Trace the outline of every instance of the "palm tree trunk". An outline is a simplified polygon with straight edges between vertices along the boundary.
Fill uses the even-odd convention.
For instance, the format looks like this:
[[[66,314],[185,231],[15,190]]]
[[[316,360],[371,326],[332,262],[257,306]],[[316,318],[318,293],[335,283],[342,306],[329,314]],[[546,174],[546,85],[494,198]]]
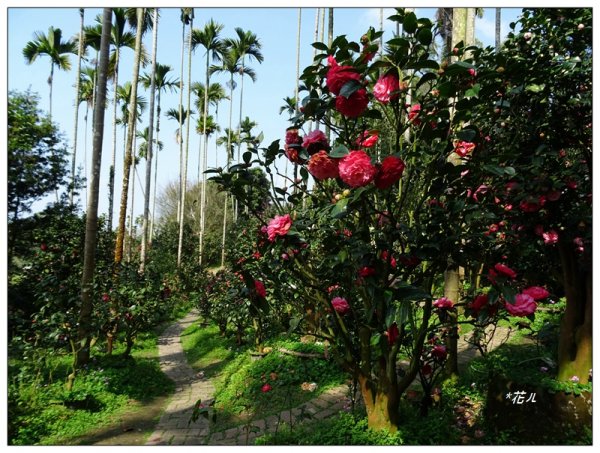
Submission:
[[[179,181],[179,187],[177,207],[177,219],[178,223],[181,223],[181,210],[182,208],[180,204],[181,199],[182,187],[183,154],[183,143],[182,139],[183,119],[183,79],[184,81],[183,73],[184,69],[185,29],[185,22],[182,22],[182,32],[181,53],[180,72],[181,74],[179,92],[179,135],[178,139],[180,164]]]
[[[103,139],[106,91],[107,86],[108,70],[109,47],[112,12],[111,8],[105,8],[103,15],[102,33],[101,42],[97,98],[94,108],[93,146],[92,169],[90,184],[90,196],[87,203],[86,216],[86,229],[84,245],[84,259],[81,286],[81,306],[78,325],[78,343],[82,347],[77,351],[75,367],[81,367],[89,361],[90,355],[89,349],[91,330],[93,302],[93,278],[95,270],[95,260],[97,240],[99,187]]]
[[[159,155],[158,152],[154,158],[155,167],[154,174],[153,202],[152,209],[152,218],[150,230],[150,234],[149,243],[152,244],[155,228],[155,219],[156,197],[157,183],[158,161],[158,157]],[[156,134],[156,143],[159,144],[160,120],[161,109],[160,106],[161,90],[159,89],[157,96],[157,111]]]
[[[205,173],[207,164],[208,144],[208,139],[206,130],[208,111],[208,95],[210,79],[209,68],[209,51],[207,48],[206,57],[206,71],[204,95],[203,118],[203,128],[204,148],[204,152],[202,156],[202,182],[201,189],[200,212],[199,250],[199,265],[202,265],[203,259],[203,244],[205,224],[206,185],[206,175]]]
[[[496,8],[495,23],[495,47],[496,51],[500,51],[501,41],[501,8]]]
[[[89,105],[86,101],[86,107],[84,119],[84,173],[86,178],[85,193],[85,199],[87,204],[88,196],[88,184],[89,184],[87,164],[87,147],[88,127],[88,123]]]
[[[126,261],[129,264],[132,260],[132,253],[134,229],[134,214],[135,192],[135,176],[137,172],[136,167],[136,138],[134,134],[134,141],[132,147],[133,156],[132,157],[132,163],[130,171],[131,193],[131,200],[129,220]]]
[[[141,51],[142,29],[141,25],[137,27],[135,46],[135,51],[133,63],[133,70],[131,92],[130,96],[128,129],[123,170],[123,176],[118,231],[116,240],[115,255],[114,259],[115,267],[115,273],[118,273],[118,266],[121,264],[123,256],[123,244],[125,232],[125,226],[127,202],[129,186],[129,176],[133,158],[133,145],[136,127],[137,105],[137,92]],[[144,12],[144,8],[137,8],[137,23],[142,24]]]
[[[230,82],[230,101],[229,122],[228,137],[226,153],[227,153],[227,164],[226,169],[229,170],[231,157],[230,151],[231,147],[231,132],[232,116],[233,94],[233,74],[232,72]],[[226,238],[227,216],[228,194],[225,194],[224,201],[223,221],[222,236],[222,244],[221,263],[221,267],[224,267],[225,255]]]
[[[183,238],[185,214],[185,202],[187,186],[187,169],[189,150],[189,140],[190,134],[191,112],[190,108],[191,100],[191,81],[192,59],[192,41],[193,19],[193,12],[192,14],[190,24],[190,29],[188,45],[188,75],[187,98],[187,110],[188,114],[186,118],[187,123],[186,130],[185,155],[183,166],[181,202],[180,214],[181,218],[179,229],[178,255],[177,258],[177,268],[181,265],[182,252],[183,246]]]
[[[144,273],[148,243],[149,223],[149,208],[151,185],[153,150],[154,107],[156,86],[155,82],[158,24],[158,8],[154,8],[153,21],[153,45],[150,94],[148,140],[146,158],[145,186],[145,190],[142,232],[142,239],[140,255],[140,273]]]
[[[50,75],[47,81],[47,82],[49,86],[49,115],[50,123],[52,120],[52,95],[53,81],[54,67],[54,63],[55,62],[51,61],[51,68]]]
[[[78,59],[76,79],[76,87],[75,108],[74,123],[73,150],[71,174],[72,179],[71,183],[70,200],[70,204],[73,205],[74,192],[75,188],[75,179],[76,161],[77,147],[78,125],[80,90],[81,65],[84,43],[84,8],[80,8],[80,29],[79,38]]]
[[[114,96],[113,103],[113,133],[112,154],[111,165],[109,169],[109,193],[108,200],[109,204],[108,211],[108,223],[110,228],[113,229],[114,196],[115,184],[116,149],[117,135],[117,124],[118,102],[118,95],[117,97],[120,50],[118,46],[116,46],[115,53],[115,64],[113,85],[114,89],[113,96]]]

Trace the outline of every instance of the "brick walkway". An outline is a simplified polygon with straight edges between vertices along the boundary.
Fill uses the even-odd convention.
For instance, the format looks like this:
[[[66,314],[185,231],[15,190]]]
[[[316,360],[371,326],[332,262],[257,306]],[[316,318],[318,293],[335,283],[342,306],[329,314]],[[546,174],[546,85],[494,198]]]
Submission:
[[[176,392],[145,445],[252,445],[254,439],[266,433],[275,433],[283,422],[289,425],[297,424],[305,417],[320,419],[332,416],[342,411],[347,403],[348,386],[341,386],[328,390],[316,398],[293,409],[259,420],[253,420],[249,424],[220,431],[210,432],[208,421],[201,416],[195,423],[189,423],[194,405],[199,398],[206,405],[213,399],[214,387],[210,380],[199,378],[188,364],[181,343],[180,334],[198,318],[198,313],[193,311],[183,319],[167,328],[159,339],[159,356],[162,371],[176,383]]]

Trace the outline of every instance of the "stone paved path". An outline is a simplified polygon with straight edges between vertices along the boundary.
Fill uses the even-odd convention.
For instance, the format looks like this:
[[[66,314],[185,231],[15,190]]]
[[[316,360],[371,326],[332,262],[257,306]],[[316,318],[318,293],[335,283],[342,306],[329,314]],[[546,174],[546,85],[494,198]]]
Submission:
[[[288,425],[297,423],[306,417],[321,419],[332,416],[342,411],[347,403],[348,386],[344,385],[328,390],[316,398],[297,407],[260,420],[252,420],[250,424],[210,433],[208,421],[201,416],[196,422],[189,423],[194,405],[200,398],[204,404],[209,404],[213,398],[214,387],[210,380],[199,378],[187,362],[180,338],[181,333],[198,318],[198,312],[192,311],[183,319],[167,328],[159,339],[159,358],[162,371],[176,384],[176,392],[145,445],[252,445],[255,438],[266,433],[275,433],[284,422]]]

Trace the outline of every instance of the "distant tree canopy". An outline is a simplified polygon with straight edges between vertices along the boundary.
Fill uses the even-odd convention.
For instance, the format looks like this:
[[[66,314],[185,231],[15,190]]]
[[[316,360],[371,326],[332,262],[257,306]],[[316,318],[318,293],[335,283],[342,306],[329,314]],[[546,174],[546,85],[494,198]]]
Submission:
[[[68,174],[67,161],[67,148],[58,130],[38,107],[39,97],[29,91],[24,92],[10,91],[8,99],[8,169],[7,173],[8,211],[9,220],[16,221],[22,213],[30,212],[31,204],[66,183],[66,178]]]

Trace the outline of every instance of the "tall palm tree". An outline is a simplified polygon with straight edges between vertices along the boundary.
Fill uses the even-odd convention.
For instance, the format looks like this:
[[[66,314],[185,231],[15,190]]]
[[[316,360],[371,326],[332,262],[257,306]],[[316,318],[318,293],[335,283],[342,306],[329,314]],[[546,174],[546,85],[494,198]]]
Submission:
[[[140,271],[142,274],[145,270],[146,252],[148,244],[149,234],[149,218],[150,198],[153,149],[154,111],[156,84],[156,68],[157,64],[156,60],[158,32],[158,8],[154,8],[153,15],[152,62],[150,80],[150,113],[149,122],[150,126],[146,130],[147,136],[146,144],[147,148],[146,153],[146,163],[144,201],[143,219],[142,228],[142,241],[140,255]]]
[[[137,118],[137,107],[136,102],[138,98],[137,93],[141,54],[142,30],[140,26],[137,31],[135,41],[135,52],[133,62],[133,68],[129,109],[128,118],[128,131],[125,152],[123,170],[123,178],[121,196],[121,201],[119,215],[119,223],[116,241],[114,262],[115,264],[115,271],[118,272],[118,267],[122,261],[123,255],[123,246],[125,231],[125,223],[128,193],[129,187],[129,174],[133,158],[133,146],[135,131],[135,122]],[[143,20],[144,12],[144,8],[137,8],[137,19],[139,24]]]
[[[190,117],[187,118],[186,127],[185,154],[183,161],[183,165],[181,175],[181,192],[179,234],[177,261],[177,268],[181,265],[182,254],[183,250],[184,221],[185,213],[185,201],[187,189],[187,171],[189,151],[190,131]],[[190,111],[191,99],[191,88],[192,58],[192,53],[193,49],[192,44],[194,9],[189,7],[188,17],[189,19],[190,32],[188,36],[188,63],[187,86],[187,110]]]
[[[95,106],[93,151],[91,180],[89,185],[90,193],[87,204],[86,215],[86,225],[84,245],[84,259],[81,286],[81,305],[78,326],[78,342],[81,346],[76,355],[76,367],[81,367],[89,362],[92,327],[92,311],[94,303],[92,284],[95,270],[95,261],[97,240],[99,187],[104,125],[105,104],[108,73],[109,45],[111,20],[112,12],[110,8],[104,8],[103,18],[97,93],[97,101]],[[70,379],[71,387],[74,378],[74,374]]]
[[[229,118],[229,127],[224,130],[227,132],[226,163],[226,168],[229,168],[233,156],[232,137],[232,132],[235,133],[232,129],[233,95],[233,91],[236,86],[233,76],[239,73],[247,75],[255,82],[256,76],[252,68],[239,65],[240,57],[237,48],[228,46],[228,51],[224,54],[221,66],[211,66],[210,73],[219,72],[226,72],[230,74],[230,80],[226,83],[230,90],[229,101],[230,99]],[[224,266],[227,217],[227,206],[229,198],[227,195],[224,199],[223,220],[222,249],[221,266]]]
[[[186,121],[188,116],[193,115],[196,113],[193,111],[189,112],[189,114],[187,110],[180,110],[175,108],[171,108],[166,112],[165,116],[169,119],[176,121],[178,125],[183,125]],[[175,141],[179,144],[182,140],[181,134],[182,132],[179,127],[175,132]]]
[[[80,74],[79,91],[79,103],[85,102],[84,125],[84,171],[87,179],[88,175],[87,168],[87,143],[88,121],[88,117],[90,108],[94,109],[95,94],[96,90],[97,72],[95,68],[88,66],[83,68]],[[86,201],[87,199],[87,184],[86,182]]]
[[[75,173],[77,149],[78,127],[80,96],[81,68],[81,63],[85,49],[84,45],[85,41],[84,28],[84,8],[79,8],[80,16],[80,30],[77,41],[78,41],[78,53],[77,51],[78,58],[76,80],[76,88],[75,86],[76,93],[75,102],[74,123],[73,146],[72,164],[71,173],[72,178],[70,196],[70,204],[73,205],[74,192],[75,188]]]
[[[52,119],[52,92],[54,72],[55,66],[60,70],[70,70],[71,65],[68,54],[77,54],[77,45],[71,40],[64,42],[62,40],[62,32],[60,28],[49,27],[47,35],[37,30],[34,34],[34,39],[28,42],[23,50],[23,54],[26,60],[27,64],[32,64],[39,56],[49,56],[51,68],[49,77],[47,81],[49,86],[49,114],[50,122]]]
[[[179,79],[171,79],[167,74],[173,69],[168,65],[157,63],[154,73],[156,92],[156,140],[158,143],[160,128],[161,106],[161,93],[168,91],[172,92],[176,90],[179,84]],[[155,220],[156,194],[158,166],[158,154],[155,155],[154,162],[154,178],[153,201],[149,240],[150,245],[153,239]],[[151,81],[151,75],[145,74],[141,79],[141,80],[145,88],[149,88]]]
[[[113,8],[114,22],[111,31],[111,43],[114,48],[112,54],[113,62],[113,72],[112,76],[113,86],[113,137],[111,165],[109,171],[109,191],[108,224],[112,229],[115,179],[116,150],[117,130],[117,117],[119,100],[117,95],[120,57],[122,48],[128,47],[132,49],[135,47],[135,35],[129,31],[125,31],[126,22],[127,22],[126,12],[124,8]]]
[[[240,66],[239,74],[241,81],[238,131],[242,120],[243,104],[244,69],[247,55],[250,61],[255,60],[259,63],[263,62],[264,58],[261,52],[262,46],[257,36],[250,31],[244,31],[241,27],[236,27],[235,30],[237,37],[232,39],[227,39],[226,42],[227,46],[235,49],[239,59]],[[238,162],[240,158],[240,148],[238,144],[237,158]],[[254,82],[256,77],[250,79]]]
[[[204,229],[205,221],[204,217],[206,198],[206,177],[205,173],[207,164],[208,144],[208,134],[206,130],[206,122],[208,118],[208,106],[209,102],[208,98],[210,86],[210,61],[212,56],[213,62],[217,63],[222,61],[223,55],[226,51],[226,47],[223,41],[219,39],[219,35],[223,29],[223,25],[216,23],[212,19],[200,30],[192,30],[192,36],[191,43],[193,47],[200,46],[204,47],[206,56],[205,79],[205,84],[204,97],[202,118],[205,122],[202,134],[204,137],[204,150],[199,158],[202,162],[202,178],[200,204],[200,223],[199,246],[199,264],[202,265]]]

